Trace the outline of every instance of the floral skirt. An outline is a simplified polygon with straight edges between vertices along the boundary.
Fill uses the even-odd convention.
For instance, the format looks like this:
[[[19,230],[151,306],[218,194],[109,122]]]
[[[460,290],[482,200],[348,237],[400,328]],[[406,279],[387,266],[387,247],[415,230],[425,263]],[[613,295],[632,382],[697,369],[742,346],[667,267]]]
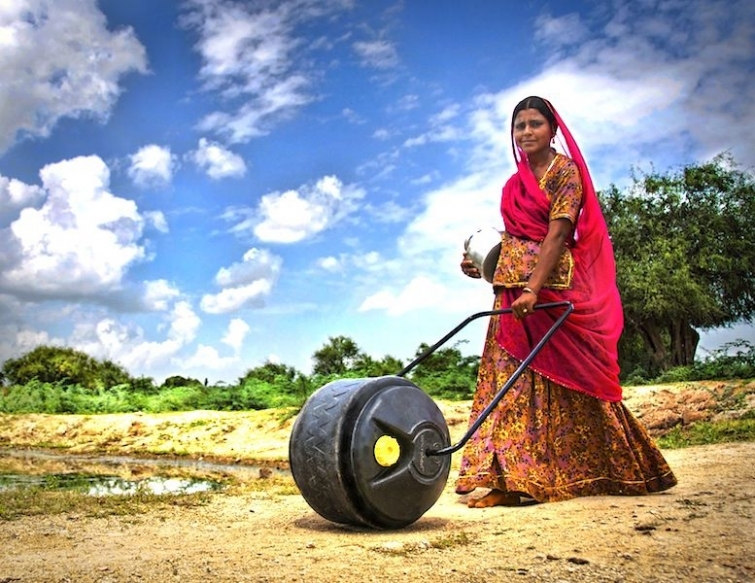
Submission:
[[[456,488],[457,493],[464,494],[481,487],[521,493],[541,502],[564,500],[580,496],[601,495],[639,495],[666,490],[677,483],[674,474],[642,425],[621,402],[609,402],[560,386],[527,368],[465,446]],[[519,366],[519,362],[502,350],[496,340],[497,318],[492,318],[482,358],[470,419],[472,424]]]

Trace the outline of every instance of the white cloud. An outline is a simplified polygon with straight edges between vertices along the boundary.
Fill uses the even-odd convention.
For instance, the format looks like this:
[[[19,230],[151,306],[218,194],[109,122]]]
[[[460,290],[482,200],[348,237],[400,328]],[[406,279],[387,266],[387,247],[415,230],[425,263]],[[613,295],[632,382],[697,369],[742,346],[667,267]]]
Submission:
[[[90,318],[84,313],[65,343],[96,357],[106,358],[122,365],[132,374],[145,372],[170,366],[182,350],[191,344],[196,338],[201,322],[188,301],[180,300],[171,306],[170,301],[177,297],[176,290],[164,281],[149,282],[147,297],[152,300],[152,308],[163,312],[161,316],[165,323],[165,337],[161,340],[149,340],[144,329],[131,318],[125,323],[109,316],[102,318]]]
[[[197,331],[201,324],[201,320],[196,314],[188,301],[179,301],[175,305],[170,313],[170,327],[168,333],[168,338],[183,345],[190,343],[195,339]]]
[[[341,261],[337,258],[333,256],[328,256],[317,260],[317,265],[324,270],[333,272],[341,270],[342,266]]]
[[[145,248],[140,244],[144,223],[133,201],[118,197],[108,192],[110,172],[104,162],[95,156],[77,158],[45,166],[40,173],[43,188],[47,193],[47,199],[39,209],[25,208],[17,219],[2,234],[13,247],[15,254],[0,273],[0,289],[25,297],[93,297],[119,288],[129,267],[145,258]]]
[[[403,145],[408,148],[424,145],[428,143],[457,141],[463,139],[464,135],[456,128],[449,126],[441,126],[414,138],[410,138],[405,141]]]
[[[44,199],[44,191],[39,187],[35,185],[28,185],[18,180],[0,175],[0,226],[5,226],[13,219],[17,218],[19,211],[28,206],[35,206]]]
[[[213,314],[220,314],[234,312],[249,307],[260,307],[264,304],[264,300],[270,293],[272,289],[272,284],[267,280],[258,280],[248,284],[227,288],[216,294],[208,294],[204,295],[201,301],[201,307],[205,312]]]
[[[430,122],[434,125],[441,125],[451,120],[456,118],[460,115],[461,111],[461,106],[456,103],[444,107],[442,111],[435,115],[431,117]]]
[[[373,41],[358,41],[353,43],[353,47],[360,59],[362,65],[368,67],[372,67],[380,69],[390,69],[396,67],[399,63],[398,53],[393,43],[385,40],[378,39]]]
[[[143,295],[145,307],[150,310],[159,311],[164,311],[168,309],[170,302],[180,296],[180,291],[165,279],[149,281],[144,282],[144,295]]]
[[[398,101],[394,108],[390,109],[396,109],[400,111],[410,111],[415,109],[420,106],[420,97],[415,94],[408,94],[401,97]]]
[[[303,45],[296,35],[296,26],[349,7],[347,2],[322,2],[317,4],[295,1],[266,6],[237,2],[208,2],[193,0],[187,3],[190,9],[183,20],[186,26],[196,29],[200,37],[195,47],[202,59],[200,76],[206,90],[220,93],[224,98],[240,104],[233,112],[217,111],[206,116],[199,124],[199,129],[224,136],[230,143],[239,143],[266,134],[273,125],[289,117],[313,99],[309,91],[312,82],[307,72],[301,68]]]
[[[242,347],[245,339],[250,329],[249,325],[244,320],[237,318],[235,318],[230,321],[226,332],[221,341],[229,346],[233,349],[235,354],[238,354]]]
[[[242,157],[234,153],[217,143],[201,138],[198,145],[198,149],[191,153],[190,157],[197,166],[208,174],[214,180],[230,177],[241,177],[246,173],[247,167]]]
[[[359,115],[355,111],[350,108],[344,108],[341,113],[346,120],[351,123],[356,124],[363,124],[367,121],[364,117]]]
[[[21,327],[11,324],[0,325],[0,363],[11,358],[17,358],[29,352],[38,346],[43,345],[64,345],[64,339],[52,336],[49,332],[42,330],[34,330],[28,327]],[[0,304],[2,304],[2,296],[0,296]]]
[[[151,144],[141,148],[134,154],[130,156],[130,165],[127,172],[129,176],[137,186],[144,188],[159,188],[170,184],[177,165],[177,160],[168,147]]]
[[[221,357],[216,349],[210,346],[200,344],[193,355],[187,358],[181,359],[177,359],[177,363],[183,368],[190,369],[204,370],[208,369],[216,371],[224,369],[238,361],[238,356],[226,357]]]
[[[107,23],[95,0],[16,0],[4,3],[0,15],[0,66],[4,80],[0,85],[0,152],[6,150],[18,136],[47,137],[62,117],[77,118],[87,116],[106,120],[122,90],[118,83],[123,75],[133,71],[147,73],[146,51],[131,27],[119,27],[116,31],[108,30]]]
[[[207,294],[203,296],[200,305],[201,309],[208,313],[217,314],[233,312],[248,307],[259,307],[263,305],[265,299],[270,293],[280,271],[281,259],[268,251],[252,248],[244,254],[242,262],[233,264],[227,268],[221,268],[215,276],[215,282],[223,289],[216,294]]]
[[[167,221],[164,215],[161,211],[145,211],[143,214],[145,221],[153,226],[158,232],[163,233],[168,233],[169,229]]]
[[[436,308],[444,305],[446,292],[443,286],[427,276],[420,275],[411,279],[407,285],[398,293],[386,288],[370,296],[363,301],[358,310],[362,312],[373,310],[384,310],[388,315],[398,316],[408,312],[423,309]]]
[[[394,131],[386,128],[380,128],[375,130],[372,137],[378,140],[383,141],[390,139],[394,135]]]
[[[138,371],[142,373],[168,365],[183,347],[182,341],[176,338],[159,341],[147,340],[143,329],[133,323],[123,324],[110,317],[97,320],[94,324],[82,323],[77,326],[68,343],[76,348],[96,357],[111,360],[125,367],[133,375]]]
[[[364,190],[344,184],[335,176],[322,177],[314,186],[302,186],[298,191],[292,190],[281,193],[264,194],[259,204],[258,211],[261,219],[254,228],[254,235],[264,242],[293,243],[313,236],[331,227],[356,209],[356,202],[364,197]]]

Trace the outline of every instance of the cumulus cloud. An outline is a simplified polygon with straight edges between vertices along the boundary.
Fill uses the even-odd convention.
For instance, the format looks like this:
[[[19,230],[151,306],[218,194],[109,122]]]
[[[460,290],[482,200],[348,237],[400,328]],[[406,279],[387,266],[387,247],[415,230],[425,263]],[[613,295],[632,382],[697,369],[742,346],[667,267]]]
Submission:
[[[47,194],[45,202],[38,208],[25,207],[9,228],[1,232],[7,245],[13,245],[14,255],[5,259],[7,263],[0,274],[0,290],[27,298],[41,297],[70,298],[93,297],[119,288],[128,269],[145,258],[145,249],[141,243],[144,221],[133,201],[118,197],[108,191],[110,171],[98,156],[77,158],[45,166],[40,173],[42,188]]]
[[[197,331],[201,324],[201,320],[194,311],[191,305],[188,301],[177,301],[170,313],[170,324],[168,332],[168,338],[183,345],[190,343],[195,339]]]
[[[309,238],[331,227],[356,209],[358,201],[363,198],[365,193],[361,188],[344,185],[336,176],[326,176],[317,181],[313,186],[308,185],[281,193],[271,193],[263,196],[258,207],[259,222],[253,228],[256,237],[264,242],[292,243]]]
[[[432,308],[443,306],[445,302],[445,287],[426,276],[418,276],[411,279],[401,291],[397,293],[389,288],[382,289],[366,298],[359,307],[358,311],[363,312],[373,310],[385,310],[389,316],[397,316],[415,310]]]
[[[316,263],[321,268],[327,271],[340,271],[342,267],[342,262],[337,258],[333,256],[329,256],[318,259]]]
[[[67,344],[94,356],[111,360],[120,364],[131,372],[152,370],[171,365],[178,357],[180,352],[195,340],[201,321],[188,301],[182,300],[173,301],[178,295],[175,289],[165,281],[156,281],[149,284],[147,294],[153,301],[152,307],[162,312],[162,324],[157,331],[146,331],[132,319],[124,322],[112,316],[100,317],[91,317],[87,312],[82,314],[72,334],[67,340]],[[148,339],[153,332],[162,333],[162,339],[154,340]]]
[[[16,358],[31,351],[38,346],[43,345],[64,345],[64,339],[51,335],[48,331],[40,330],[35,330],[27,326],[20,326],[10,323],[0,325],[0,362],[10,358]],[[2,303],[2,296],[0,296],[0,314],[3,311],[1,307]]]
[[[119,363],[130,371],[154,369],[166,365],[176,356],[183,346],[180,340],[175,337],[160,341],[151,341],[146,339],[144,330],[133,324],[123,324],[112,318],[104,318],[94,325],[93,336],[87,327],[81,327],[74,336],[76,346],[90,354],[97,355]]]
[[[35,185],[28,185],[18,180],[0,175],[0,227],[5,226],[13,219],[17,218],[19,211],[27,206],[35,206],[44,199],[44,191],[39,187]]]
[[[144,283],[144,293],[143,295],[145,307],[150,310],[157,311],[163,311],[167,310],[171,301],[179,297],[181,291],[164,279],[149,281]]]
[[[177,165],[177,160],[168,147],[151,144],[141,148],[134,154],[130,156],[130,164],[127,173],[136,185],[142,188],[159,188],[170,184]]]
[[[128,72],[147,73],[146,51],[130,26],[108,31],[106,19],[94,0],[60,0],[53,2],[45,0],[16,0],[11,3],[5,2],[0,12],[0,66],[4,80],[0,85],[0,152],[4,151],[20,136],[47,137],[61,118],[76,118],[87,116],[102,120],[106,119],[122,91],[119,81]]]
[[[242,261],[220,269],[215,277],[215,283],[223,289],[216,294],[207,294],[203,296],[200,305],[201,309],[208,313],[217,314],[234,312],[249,307],[261,307],[277,279],[282,262],[280,257],[274,255],[268,251],[252,248],[244,254]]]
[[[219,352],[213,347],[202,344],[199,344],[194,354],[186,358],[177,359],[176,362],[182,369],[212,370],[214,371],[221,370],[237,362],[239,357],[235,356],[225,357],[220,356]]]
[[[236,354],[241,350],[244,341],[250,329],[249,325],[244,320],[237,318],[235,318],[230,321],[226,332],[221,341],[231,347]]]
[[[202,60],[200,78],[206,91],[217,92],[231,103],[240,104],[230,111],[215,111],[205,117],[198,125],[199,129],[221,135],[230,143],[246,142],[252,138],[267,134],[272,126],[290,117],[313,99],[310,89],[312,82],[309,72],[302,67],[305,47],[296,34],[297,26],[348,8],[348,3],[336,0],[314,3],[303,0],[295,0],[274,5],[262,5],[244,2],[210,2],[191,0],[183,19],[184,26],[198,31],[199,39],[195,47]]]
[[[211,178],[216,180],[229,177],[241,177],[246,173],[247,167],[242,157],[234,153],[217,143],[201,138],[199,141],[198,148],[190,154],[190,159],[202,170],[208,174]]]

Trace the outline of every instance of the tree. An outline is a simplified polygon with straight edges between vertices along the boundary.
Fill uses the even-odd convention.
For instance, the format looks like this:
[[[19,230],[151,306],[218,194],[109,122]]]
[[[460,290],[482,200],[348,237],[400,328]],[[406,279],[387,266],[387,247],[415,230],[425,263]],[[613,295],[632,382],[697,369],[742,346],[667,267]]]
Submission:
[[[244,384],[247,380],[256,379],[273,384],[283,382],[292,382],[298,374],[296,369],[288,365],[266,361],[263,365],[247,370],[245,374],[239,379],[239,384]]]
[[[656,172],[634,178],[633,185],[624,193],[613,186],[601,196],[616,255],[618,284],[624,304],[626,346],[637,345],[629,337],[634,334],[640,336],[650,355],[650,365],[660,372],[672,367],[692,364],[699,340],[698,330],[726,326],[742,320],[751,321],[755,312],[755,224],[755,181],[752,174],[738,170],[731,157],[720,155],[708,163],[688,166],[662,175]]]
[[[185,377],[178,375],[167,377],[159,388],[193,387],[191,386],[203,386],[201,381],[197,379],[189,377]]]
[[[352,371],[363,377],[376,377],[390,375],[395,375],[402,370],[404,365],[400,360],[388,354],[378,361],[364,353],[360,353],[354,360],[352,364]]]
[[[443,398],[469,398],[474,392],[480,360],[479,356],[464,356],[459,349],[459,345],[467,341],[457,341],[453,346],[438,349],[423,360],[410,371],[411,380],[431,395]],[[422,356],[430,347],[427,343],[421,343],[416,352],[415,357]]]
[[[39,346],[17,359],[9,359],[3,364],[2,373],[9,384],[24,385],[34,380],[46,383],[60,382],[69,385],[78,385],[91,390],[129,383],[131,379],[125,369],[109,361],[100,361],[82,352],[69,347]]]
[[[360,350],[356,343],[351,338],[343,336],[330,337],[327,343],[321,348],[316,351],[313,356],[313,373],[319,375],[340,375],[350,370],[361,354]]]

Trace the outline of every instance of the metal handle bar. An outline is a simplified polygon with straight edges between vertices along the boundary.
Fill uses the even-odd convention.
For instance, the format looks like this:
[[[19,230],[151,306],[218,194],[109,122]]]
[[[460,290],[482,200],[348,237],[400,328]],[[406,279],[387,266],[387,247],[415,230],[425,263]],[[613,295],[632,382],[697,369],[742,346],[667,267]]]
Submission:
[[[440,449],[425,451],[426,455],[430,456],[449,455],[461,449],[494,409],[551,337],[563,323],[574,308],[573,304],[568,301],[538,304],[533,309],[549,309],[557,307],[566,307],[565,311],[554,323],[530,353],[523,361],[490,403],[481,413],[462,438],[457,444]],[[513,308],[503,308],[476,313],[468,317],[440,340],[399,372],[396,376],[403,376],[430,355],[470,322],[481,317],[511,313]]]
[[[471,322],[481,317],[510,313],[513,311],[512,308],[503,308],[499,309],[491,310],[475,313],[468,317],[422,354],[416,358],[402,369],[396,376],[403,377],[420,363],[428,357],[444,344],[452,337]],[[534,306],[534,310],[547,309],[558,307],[567,307],[567,316],[573,309],[573,305],[567,301],[545,303]],[[548,339],[555,330],[555,328],[546,335]],[[538,346],[535,350],[539,350]]]

